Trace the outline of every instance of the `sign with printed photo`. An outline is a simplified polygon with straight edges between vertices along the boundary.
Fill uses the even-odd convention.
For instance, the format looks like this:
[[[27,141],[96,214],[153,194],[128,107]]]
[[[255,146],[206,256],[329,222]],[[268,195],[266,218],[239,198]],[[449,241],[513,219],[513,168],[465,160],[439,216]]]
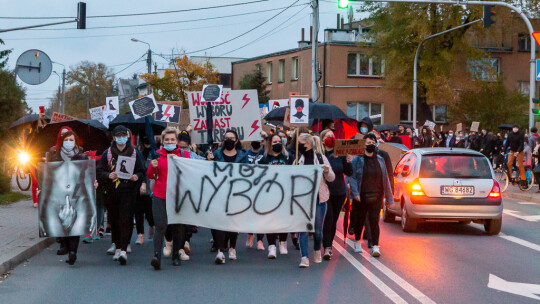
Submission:
[[[119,113],[119,100],[118,96],[115,96],[111,97],[107,97],[106,100],[106,110],[111,111],[115,111],[118,115]]]
[[[116,163],[115,172],[117,175],[119,179],[129,179],[132,177],[134,170],[136,160],[137,159],[133,157],[119,156],[117,161]]]
[[[129,103],[133,117],[137,119],[147,116],[159,111],[156,101],[152,93],[149,95],[145,96],[130,102]]]
[[[158,103],[158,105],[159,111],[155,113],[155,120],[169,123],[173,123],[180,124],[181,107],[172,105]]]
[[[292,96],[290,106],[290,124],[297,126],[307,126],[309,123],[309,98],[301,96]]]

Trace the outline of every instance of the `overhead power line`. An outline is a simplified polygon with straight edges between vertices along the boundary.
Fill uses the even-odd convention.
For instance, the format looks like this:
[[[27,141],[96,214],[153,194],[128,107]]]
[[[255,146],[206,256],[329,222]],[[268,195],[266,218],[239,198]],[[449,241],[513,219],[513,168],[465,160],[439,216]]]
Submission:
[[[116,75],[124,71],[136,63],[140,61],[140,59],[144,57],[144,56],[148,54],[147,53],[143,53],[141,56],[131,63],[126,67],[119,71],[112,74]]]

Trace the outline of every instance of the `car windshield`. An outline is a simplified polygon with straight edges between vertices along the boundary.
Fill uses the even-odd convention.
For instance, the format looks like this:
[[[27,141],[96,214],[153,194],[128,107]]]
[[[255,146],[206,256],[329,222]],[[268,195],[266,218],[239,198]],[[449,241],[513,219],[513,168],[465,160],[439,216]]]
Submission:
[[[489,162],[484,156],[466,155],[458,155],[447,154],[443,155],[426,155],[422,156],[420,171],[420,178],[466,178],[487,179],[491,179],[491,168]]]

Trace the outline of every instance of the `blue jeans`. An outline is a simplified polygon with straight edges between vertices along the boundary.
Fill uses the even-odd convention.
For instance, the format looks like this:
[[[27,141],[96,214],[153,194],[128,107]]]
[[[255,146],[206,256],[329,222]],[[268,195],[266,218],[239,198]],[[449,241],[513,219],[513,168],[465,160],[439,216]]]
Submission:
[[[314,251],[321,250],[322,240],[323,235],[322,234],[324,219],[326,214],[327,206],[327,202],[322,203],[317,203],[316,206],[315,224],[314,243]],[[299,235],[299,243],[302,257],[308,257],[308,238],[309,232],[300,232]]]

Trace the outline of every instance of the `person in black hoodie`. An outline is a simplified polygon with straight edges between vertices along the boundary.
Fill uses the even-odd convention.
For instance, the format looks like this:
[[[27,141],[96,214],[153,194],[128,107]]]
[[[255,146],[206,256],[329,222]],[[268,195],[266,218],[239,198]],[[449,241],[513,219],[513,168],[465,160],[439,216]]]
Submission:
[[[353,172],[351,162],[348,162],[346,156],[334,156],[335,135],[332,130],[327,129],[322,131],[320,134],[325,152],[325,156],[326,156],[336,177],[334,181],[328,183],[330,194],[328,202],[327,211],[323,226],[323,247],[324,249],[323,260],[330,260],[332,256],[332,244],[336,233],[337,223],[347,195],[347,187],[345,182],[344,175],[351,176]]]
[[[524,153],[523,154],[524,146],[524,135],[519,131],[519,127],[516,123],[513,127],[512,132],[509,133],[506,143],[504,147],[504,152],[509,148],[511,149],[508,153],[508,161],[507,163],[509,175],[511,178],[513,169],[513,163],[517,157],[517,165],[519,169],[521,182],[523,184],[527,184],[523,161]]]
[[[108,193],[107,204],[108,215],[111,223],[112,239],[116,249],[113,260],[119,260],[121,265],[127,264],[127,247],[130,241],[133,223],[133,212],[132,207],[136,200],[137,192],[145,175],[144,165],[144,161],[142,156],[131,143],[128,137],[128,130],[125,126],[119,125],[113,129],[114,140],[110,147],[105,150],[97,166],[97,172],[98,182],[106,188]],[[136,159],[133,174],[130,179],[119,179],[115,171],[119,156],[131,157]]]

